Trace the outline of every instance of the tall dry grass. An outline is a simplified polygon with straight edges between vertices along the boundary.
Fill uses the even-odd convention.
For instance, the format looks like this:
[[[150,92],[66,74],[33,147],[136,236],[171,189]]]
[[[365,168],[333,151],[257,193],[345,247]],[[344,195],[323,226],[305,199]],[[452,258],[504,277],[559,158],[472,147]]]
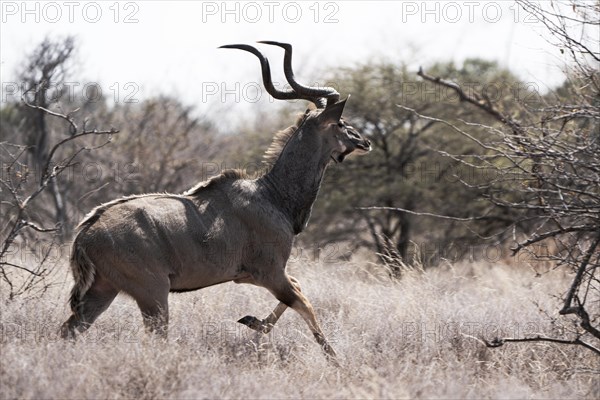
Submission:
[[[261,337],[234,321],[247,314],[265,317],[277,303],[266,290],[246,285],[225,284],[190,293],[170,296],[171,325],[168,344],[143,334],[139,312],[132,300],[121,296],[75,344],[57,339],[57,329],[69,313],[66,303],[70,282],[66,274],[54,278],[58,284],[39,298],[2,303],[1,321],[0,394],[4,399],[135,398],[487,398],[600,398],[598,357],[580,348],[545,343],[513,344],[490,350],[472,337],[519,336],[535,333],[558,334],[544,313],[555,315],[558,299],[552,297],[565,289],[566,279],[558,270],[536,279],[530,269],[481,264],[459,265],[406,274],[399,283],[391,283],[382,268],[358,263],[291,263],[290,272],[302,282],[304,291],[312,301],[324,329],[340,357],[341,369],[330,366],[297,313],[287,311],[269,336]]]

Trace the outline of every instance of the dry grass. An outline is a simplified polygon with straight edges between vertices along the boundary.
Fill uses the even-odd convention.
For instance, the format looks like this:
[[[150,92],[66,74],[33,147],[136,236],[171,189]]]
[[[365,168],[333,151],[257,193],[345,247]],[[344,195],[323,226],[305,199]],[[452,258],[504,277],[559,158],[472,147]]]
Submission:
[[[270,335],[260,337],[234,321],[247,314],[265,317],[276,303],[265,290],[247,285],[225,284],[195,292],[170,296],[171,324],[169,343],[163,343],[142,333],[140,315],[132,300],[121,296],[87,333],[74,344],[56,338],[57,327],[69,315],[66,303],[70,282],[58,285],[39,298],[3,303],[0,320],[1,334],[0,389],[1,398],[79,398],[497,398],[599,398],[598,358],[580,348],[550,344],[510,344],[498,349],[488,349],[470,336],[523,335],[530,333],[556,333],[538,308],[554,315],[558,301],[550,296],[561,292],[566,278],[555,272],[536,279],[530,270],[478,264],[411,273],[398,284],[391,284],[377,267],[364,268],[365,263],[315,264],[290,264],[291,273],[299,278],[341,360],[342,368],[330,367],[301,319],[288,310]]]

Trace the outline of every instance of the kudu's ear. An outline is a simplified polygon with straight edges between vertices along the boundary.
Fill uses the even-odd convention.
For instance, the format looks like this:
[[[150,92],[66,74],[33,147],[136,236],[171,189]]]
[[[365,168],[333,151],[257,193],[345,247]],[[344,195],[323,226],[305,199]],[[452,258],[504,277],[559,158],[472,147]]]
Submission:
[[[344,100],[328,106],[324,110],[319,116],[319,121],[322,123],[335,123],[339,122],[343,112],[346,102],[349,99],[347,98]]]

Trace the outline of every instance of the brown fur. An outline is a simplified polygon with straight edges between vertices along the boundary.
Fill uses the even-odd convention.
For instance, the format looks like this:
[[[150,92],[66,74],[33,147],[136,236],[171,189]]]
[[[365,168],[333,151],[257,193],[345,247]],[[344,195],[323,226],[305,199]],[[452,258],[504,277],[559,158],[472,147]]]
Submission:
[[[276,322],[285,309],[290,307],[300,314],[329,358],[336,354],[326,341],[310,303],[301,291],[299,283],[285,272],[295,235],[306,226],[326,168],[331,160],[343,160],[341,156],[357,150],[368,151],[371,144],[357,133],[352,133],[339,121],[344,103],[338,103],[327,109],[307,112],[291,127],[276,134],[266,156],[274,165],[266,174],[256,179],[248,179],[240,170],[229,170],[195,186],[183,194],[147,194],[124,197],[100,205],[87,215],[79,226],[72,250],[71,265],[75,282],[70,303],[73,313],[61,328],[62,337],[74,337],[77,331],[84,332],[121,292],[128,294],[137,302],[147,329],[166,336],[168,324],[168,293],[195,290],[229,281],[254,284],[268,289],[280,303],[269,318],[262,322],[247,316],[240,321],[262,331]]]
[[[245,172],[239,169],[230,169],[222,171],[222,173],[211,178],[206,181],[200,183],[190,189],[182,194],[185,196],[193,196],[198,193],[204,189],[232,180],[243,179],[247,178]]]

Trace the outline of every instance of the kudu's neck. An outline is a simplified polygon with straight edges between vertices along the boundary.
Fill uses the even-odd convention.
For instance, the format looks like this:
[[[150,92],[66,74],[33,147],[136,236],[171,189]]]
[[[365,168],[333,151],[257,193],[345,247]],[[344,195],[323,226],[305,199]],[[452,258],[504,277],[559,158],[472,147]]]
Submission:
[[[312,206],[317,196],[325,170],[329,160],[329,156],[324,148],[320,135],[315,129],[301,126],[291,137],[270,171],[261,178],[275,203],[289,218],[293,226],[294,234],[298,234],[305,228],[311,213]]]

